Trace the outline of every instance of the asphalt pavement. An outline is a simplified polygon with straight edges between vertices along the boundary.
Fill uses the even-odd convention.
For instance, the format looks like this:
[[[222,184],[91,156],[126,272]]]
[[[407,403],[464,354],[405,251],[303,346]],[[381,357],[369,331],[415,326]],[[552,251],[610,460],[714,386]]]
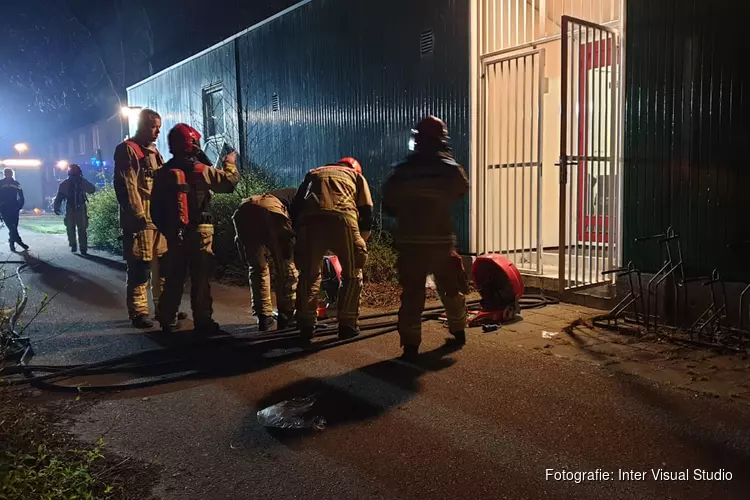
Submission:
[[[192,354],[191,363],[203,361],[213,369],[202,377],[105,395],[75,423],[73,431],[86,441],[103,437],[110,449],[161,466],[162,480],[153,488],[155,497],[169,499],[377,499],[718,499],[747,498],[750,490],[750,406],[730,399],[707,397],[593,365],[496,343],[480,331],[470,330],[468,344],[460,351],[445,343],[446,332],[434,321],[425,327],[422,359],[412,365],[395,359],[401,353],[395,333],[372,337],[314,352],[303,352],[288,343],[240,348],[228,341]],[[21,275],[30,291],[27,321],[45,294],[54,298],[27,330],[36,351],[34,364],[83,363],[163,346],[180,345],[193,334],[185,332],[168,336],[131,329],[124,308],[124,266],[118,257],[96,251],[88,259],[69,252],[63,237],[21,232],[32,249],[19,257],[28,264]],[[268,405],[314,394],[319,398],[311,413],[328,421],[324,430],[269,429],[259,425],[255,413]],[[216,318],[233,335],[253,334],[248,290],[214,285]],[[658,480],[658,472],[687,473],[687,480]],[[81,385],[120,381],[118,375],[77,381]],[[696,479],[702,470],[709,474],[722,480]],[[622,477],[622,471],[644,473],[643,477]],[[8,280],[3,295],[14,297]]]

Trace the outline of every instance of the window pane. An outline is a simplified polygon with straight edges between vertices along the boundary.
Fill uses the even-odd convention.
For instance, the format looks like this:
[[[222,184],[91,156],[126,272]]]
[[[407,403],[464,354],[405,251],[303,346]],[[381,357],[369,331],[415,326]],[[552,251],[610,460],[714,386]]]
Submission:
[[[223,89],[212,91],[204,94],[204,121],[205,135],[208,137],[224,134],[224,117],[223,94]]]

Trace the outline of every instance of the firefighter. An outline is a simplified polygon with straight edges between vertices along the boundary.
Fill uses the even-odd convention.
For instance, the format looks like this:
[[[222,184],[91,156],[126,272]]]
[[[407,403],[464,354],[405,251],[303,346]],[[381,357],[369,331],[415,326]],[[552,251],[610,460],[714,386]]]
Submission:
[[[446,310],[449,329],[458,344],[465,343],[466,314],[465,295],[468,291],[468,284],[460,256],[455,252],[455,238],[452,227],[451,206],[465,195],[469,186],[465,170],[454,160],[449,144],[448,130],[444,122],[432,115],[420,122],[413,132],[414,152],[403,161],[395,165],[383,188],[383,210],[397,220],[394,241],[398,253],[397,268],[402,291],[398,327],[404,359],[413,360],[417,357],[421,338],[421,315],[424,309],[426,277],[430,274],[434,274],[439,296]]]
[[[159,274],[159,265],[167,251],[167,241],[156,229],[150,217],[150,202],[154,175],[163,164],[163,158],[154,144],[160,134],[161,118],[157,112],[146,108],[140,112],[136,134],[131,138],[118,145],[115,152],[114,186],[120,209],[120,224],[123,235],[123,251],[127,266],[127,280],[126,301],[129,317],[136,328],[147,329],[153,327],[153,322],[149,319],[148,286],[150,280],[153,303],[157,307],[165,278]]]
[[[297,189],[287,188],[245,199],[233,216],[237,247],[249,267],[249,281],[251,288],[253,313],[258,319],[258,327],[260,331],[266,331],[272,328],[274,323],[271,296],[271,278],[267,258],[270,254],[275,270],[275,287],[278,312],[278,329],[289,328],[294,315],[294,305],[297,276],[293,258],[295,238],[289,211]]]
[[[173,156],[158,173],[154,185],[154,202],[151,207],[151,214],[157,225],[166,235],[169,250],[167,255],[168,267],[164,290],[157,311],[157,318],[164,332],[169,332],[178,326],[178,309],[182,298],[185,279],[189,273],[191,281],[191,303],[195,329],[208,333],[216,332],[220,327],[212,319],[213,311],[209,280],[213,262],[213,251],[212,247],[214,227],[209,210],[211,193],[232,193],[240,177],[236,164],[237,153],[232,152],[224,159],[223,170],[213,169],[212,164],[200,147],[200,134],[187,124],[179,123],[168,134],[169,149]]]
[[[9,246],[11,252],[16,252],[15,243],[19,244],[24,250],[30,249],[22,240],[18,232],[19,216],[19,212],[23,208],[25,201],[22,187],[19,182],[14,179],[14,171],[9,168],[4,168],[4,178],[0,183],[0,216],[8,229],[9,233]]]
[[[337,315],[340,339],[352,338],[359,334],[358,316],[364,266],[367,258],[366,242],[369,238],[372,224],[373,206],[369,186],[356,159],[348,157],[336,163],[320,167],[309,172],[297,192],[292,207],[292,216],[297,236],[297,244],[295,248],[295,262],[299,270],[299,279],[296,302],[296,319],[303,341],[308,342],[313,335],[317,313],[318,297],[322,260],[327,250],[333,251],[338,257],[342,266],[341,281]]]
[[[66,227],[69,244],[72,252],[76,252],[79,246],[82,255],[87,255],[87,229],[88,225],[87,202],[87,195],[96,192],[96,187],[84,178],[80,166],[76,164],[71,164],[68,169],[68,178],[60,184],[54,203],[54,213],[60,216],[62,201],[66,201],[66,211],[64,222]],[[76,241],[76,230],[78,234],[78,241]]]

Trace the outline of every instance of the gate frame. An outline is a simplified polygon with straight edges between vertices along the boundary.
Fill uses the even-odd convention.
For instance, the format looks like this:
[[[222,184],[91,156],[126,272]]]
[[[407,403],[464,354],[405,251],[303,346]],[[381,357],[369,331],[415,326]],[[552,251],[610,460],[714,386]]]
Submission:
[[[577,276],[571,280],[572,286],[567,286],[566,267],[567,246],[572,243],[567,241],[566,232],[569,223],[579,216],[571,200],[571,221],[567,216],[567,196],[566,187],[570,181],[569,166],[578,166],[580,159],[587,156],[578,151],[579,155],[570,155],[568,149],[568,113],[570,105],[568,101],[568,75],[576,69],[570,66],[568,41],[571,35],[570,28],[571,22],[585,28],[607,32],[613,36],[614,45],[611,50],[614,55],[612,62],[617,66],[616,80],[612,82],[613,98],[613,113],[612,120],[614,139],[612,143],[611,166],[616,173],[608,183],[617,183],[608,191],[616,196],[614,213],[616,217],[613,230],[609,233],[614,235],[616,240],[607,242],[609,252],[608,261],[610,270],[621,262],[622,218],[622,176],[623,172],[622,151],[622,132],[624,93],[624,66],[623,35],[625,23],[625,11],[623,8],[623,18],[620,22],[620,28],[600,24],[567,15],[562,16],[561,37],[561,72],[560,147],[559,236],[559,290],[561,294],[614,283],[614,275],[591,283],[577,284]],[[576,233],[574,245],[578,245],[578,237]],[[572,127],[580,124],[571,122]],[[616,74],[613,70],[613,81]]]
[[[538,73],[536,83],[532,74],[531,82],[537,86],[537,142],[536,146],[537,162],[528,162],[532,166],[537,166],[536,207],[536,270],[523,269],[524,274],[543,276],[542,207],[542,182],[544,159],[543,155],[544,107],[544,84],[546,77],[546,49],[542,47],[525,47],[521,46],[512,50],[507,50],[500,54],[488,54],[480,58],[478,77],[480,87],[477,105],[479,109],[477,128],[478,137],[476,180],[478,184],[476,195],[477,199],[475,216],[478,218],[476,223],[471,225],[481,229],[481,236],[477,233],[475,255],[495,253],[487,242],[487,203],[488,199],[487,170],[487,151],[488,141],[486,136],[487,124],[487,73],[488,67],[530,57],[534,60],[538,56]],[[522,169],[526,166],[526,161],[522,159]],[[530,130],[534,131],[532,115],[532,126]],[[517,254],[518,249],[514,249],[513,254]],[[530,244],[530,251],[535,248]],[[531,155],[534,150],[532,144]],[[526,251],[522,248],[522,255]],[[480,228],[479,217],[482,223]],[[530,173],[530,179],[534,178]],[[509,255],[510,251],[504,252]],[[533,95],[530,100],[534,100]]]

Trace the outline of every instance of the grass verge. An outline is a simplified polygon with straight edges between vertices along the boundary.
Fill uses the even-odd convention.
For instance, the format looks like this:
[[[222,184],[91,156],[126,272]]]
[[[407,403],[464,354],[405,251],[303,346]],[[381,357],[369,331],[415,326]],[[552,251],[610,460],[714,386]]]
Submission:
[[[19,226],[27,230],[43,234],[65,234],[66,230],[62,217],[51,215],[41,215],[35,216],[24,216],[20,218]]]
[[[85,403],[73,403],[61,409],[57,403],[54,409],[47,404],[30,402],[26,394],[0,388],[0,456],[0,500],[42,500],[75,499],[88,500],[111,499],[143,499],[151,497],[150,491],[158,476],[153,469],[107,451],[104,440],[100,439],[95,443],[82,443],[63,430],[66,418],[74,411],[84,409]]]

